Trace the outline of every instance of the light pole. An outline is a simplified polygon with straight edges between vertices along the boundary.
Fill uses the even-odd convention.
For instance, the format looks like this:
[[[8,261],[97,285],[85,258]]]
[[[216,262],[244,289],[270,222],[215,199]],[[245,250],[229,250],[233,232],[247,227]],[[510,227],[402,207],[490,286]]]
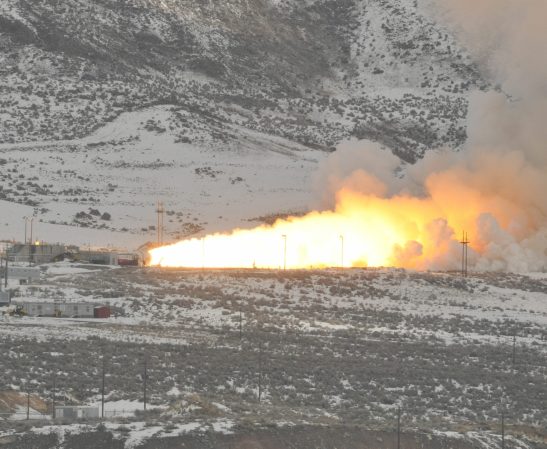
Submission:
[[[202,254],[202,270],[206,269],[205,268],[205,238],[203,237],[201,238]]]
[[[144,366],[143,385],[143,401],[144,405],[143,409],[146,414],[147,393],[147,357],[145,356],[144,362]]]
[[[283,269],[286,270],[286,262],[287,244],[287,235],[285,234],[283,234],[282,237],[284,241],[284,260]]]
[[[30,220],[30,244],[34,243],[33,242],[33,225],[34,217],[31,217]]]
[[[397,411],[397,449],[400,449],[400,433],[401,415],[401,408],[399,407]]]
[[[104,419],[104,415],[105,397],[105,367],[106,363],[104,354],[103,353],[102,368],[102,375],[101,396],[101,418]]]
[[[33,225],[34,217],[31,217],[30,220],[30,233],[29,246],[28,251],[29,249],[29,262],[28,260],[29,266],[30,266],[33,260],[33,248],[34,250],[33,243]]]
[[[23,217],[23,218],[25,222],[25,229],[24,227],[25,232],[24,243],[26,246],[27,242],[27,229],[28,217],[24,216],[26,217]]]
[[[56,413],[55,409],[56,405],[56,374],[54,370],[53,375],[53,381],[52,400],[52,417],[54,421],[56,417]]]
[[[341,245],[341,268],[344,268],[344,237],[345,236],[341,235],[339,237]]]

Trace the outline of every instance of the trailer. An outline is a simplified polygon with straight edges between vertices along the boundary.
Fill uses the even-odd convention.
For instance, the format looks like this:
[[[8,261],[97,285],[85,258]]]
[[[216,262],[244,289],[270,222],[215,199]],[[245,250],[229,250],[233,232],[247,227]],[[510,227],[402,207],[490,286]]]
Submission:
[[[99,418],[99,408],[94,406],[55,406],[55,418],[72,419],[80,419]]]
[[[94,308],[98,305],[93,303],[63,302],[21,302],[14,305],[21,306],[24,315],[38,317],[60,317],[83,318],[95,318]]]

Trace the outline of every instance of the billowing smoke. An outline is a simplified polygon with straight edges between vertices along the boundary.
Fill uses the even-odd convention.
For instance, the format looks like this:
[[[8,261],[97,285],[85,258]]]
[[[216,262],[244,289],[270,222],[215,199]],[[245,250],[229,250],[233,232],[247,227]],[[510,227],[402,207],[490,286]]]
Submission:
[[[372,142],[345,142],[322,167],[317,178],[321,186],[321,207],[332,207],[340,193],[349,190],[365,197],[379,197],[399,208],[402,198],[420,197],[420,207],[437,217],[425,225],[437,248],[432,257],[423,257],[423,243],[411,241],[394,251],[394,259],[404,266],[414,257],[417,267],[443,269],[458,267],[460,253],[457,241],[463,230],[467,230],[472,243],[471,266],[479,270],[539,271],[547,269],[547,59],[544,52],[547,47],[547,1],[541,0],[446,0],[436,5],[438,16],[454,29],[477,60],[484,73],[496,88],[489,92],[477,92],[471,96],[468,118],[468,141],[461,151],[433,151],[414,166],[402,167],[396,158]]]
[[[471,239],[470,266],[477,270],[539,271],[547,269],[547,61],[544,56],[547,40],[544,24],[547,20],[547,0],[428,0],[435,3],[437,13],[463,40],[494,87],[490,92],[477,92],[471,96],[468,117],[468,141],[463,149],[431,150],[417,165],[405,165],[389,151],[372,142],[346,141],[320,168],[317,178],[318,204],[314,205],[319,211],[278,221],[273,225],[192,239],[151,251],[152,265],[176,266],[299,268],[337,266],[396,266],[421,269],[457,269],[460,265],[461,247],[458,241],[465,230]]]

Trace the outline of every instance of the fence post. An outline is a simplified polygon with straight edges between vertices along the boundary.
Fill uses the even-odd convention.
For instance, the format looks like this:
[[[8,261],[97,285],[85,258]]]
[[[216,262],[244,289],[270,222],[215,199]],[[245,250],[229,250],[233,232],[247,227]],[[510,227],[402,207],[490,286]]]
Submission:
[[[27,389],[27,411],[26,420],[28,421],[30,418],[30,391],[31,390]]]

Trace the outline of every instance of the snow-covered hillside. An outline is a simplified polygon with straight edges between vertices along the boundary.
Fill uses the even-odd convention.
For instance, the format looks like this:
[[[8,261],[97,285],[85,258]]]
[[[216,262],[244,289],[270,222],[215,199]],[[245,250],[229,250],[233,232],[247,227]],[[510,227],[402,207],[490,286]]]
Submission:
[[[459,146],[465,137],[464,121],[468,91],[484,84],[469,57],[444,28],[434,22],[429,10],[414,0],[310,0],[305,2],[256,0],[217,2],[138,0],[29,2],[21,0],[4,0],[0,10],[0,197],[4,213],[0,219],[0,239],[20,238],[21,217],[35,214],[40,237],[50,241],[67,239],[76,243],[114,243],[132,247],[153,238],[154,202],[163,199],[169,212],[168,232],[171,239],[204,229],[212,231],[244,224],[253,217],[306,210],[309,200],[309,177],[320,160],[342,140],[353,137],[377,140],[409,162],[440,145]],[[90,215],[91,210],[110,213],[112,219],[107,222]],[[88,231],[98,227],[106,232]]]
[[[546,419],[547,281],[545,273],[526,276],[477,272],[464,280],[457,274],[416,272],[392,269],[300,271],[226,270],[171,270],[105,267],[64,263],[43,265],[41,282],[23,287],[10,280],[15,302],[52,302],[110,304],[114,317],[102,319],[0,316],[0,347],[4,348],[0,366],[4,375],[0,381],[0,391],[24,392],[30,384],[33,395],[45,402],[51,397],[52,373],[57,373],[57,399],[68,404],[97,405],[100,401],[101,358],[106,359],[106,428],[128,447],[155,447],[164,441],[169,449],[183,446],[178,440],[163,440],[192,433],[199,442],[225,431],[241,435],[294,426],[311,426],[310,430],[344,428],[344,448],[370,447],[390,449],[395,437],[385,434],[385,447],[378,439],[352,446],[350,433],[363,428],[390,432],[396,420],[398,406],[402,408],[403,438],[411,438],[418,430],[430,439],[445,434],[458,442],[431,447],[495,448],[500,446],[499,419],[505,410],[507,439],[511,448],[544,448]],[[69,434],[95,432],[91,424],[35,422],[27,426],[15,421],[24,412],[14,407],[0,423],[0,436],[57,433],[68,438],[63,448],[78,447],[68,441]],[[147,357],[149,406],[146,418],[142,415],[142,368]],[[260,366],[263,370],[261,402],[257,402]],[[305,439],[298,448],[319,447]],[[323,447],[341,447],[337,442]]]
[[[222,130],[236,136],[232,141],[211,138],[218,128],[175,106],[165,105],[121,114],[117,119],[83,139],[0,145],[3,156],[1,168],[5,174],[0,182],[0,194],[3,213],[0,219],[0,231],[3,238],[23,240],[21,217],[35,215],[34,234],[37,239],[84,244],[133,248],[156,238],[155,201],[163,200],[165,208],[165,239],[172,240],[195,234],[205,229],[213,231],[253,225],[272,212],[299,212],[307,209],[311,182],[309,177],[326,153],[285,139],[251,130],[237,124],[221,126]],[[177,133],[185,129],[188,140],[177,139]]]

